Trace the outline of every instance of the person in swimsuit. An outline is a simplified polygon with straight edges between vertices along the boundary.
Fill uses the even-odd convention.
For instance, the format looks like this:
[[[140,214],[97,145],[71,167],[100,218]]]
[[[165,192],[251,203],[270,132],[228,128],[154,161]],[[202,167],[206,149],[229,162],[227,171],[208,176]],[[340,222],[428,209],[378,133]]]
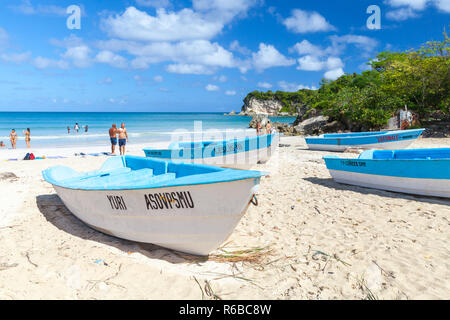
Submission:
[[[257,132],[257,135],[260,135],[261,134],[262,124],[261,126],[261,121],[258,121],[257,124],[256,128]]]
[[[0,147],[2,148],[6,147],[6,146],[3,141],[0,141]]]
[[[80,128],[77,122],[74,127],[74,130],[78,133]]]
[[[112,126],[109,130],[109,134],[111,143],[111,152],[114,156],[115,154],[115,147],[117,144],[117,129],[116,124],[112,124]]]
[[[16,149],[17,135],[16,131],[14,130],[16,129],[12,129],[12,132],[10,134],[10,138],[11,144],[13,149]]]
[[[30,148],[30,128],[26,128],[28,129],[25,131],[23,131],[23,133],[25,136],[25,141],[27,145],[27,148]]]
[[[266,134],[271,134],[271,125],[270,120],[268,120],[266,126]]]
[[[128,141],[128,137],[126,128],[125,127],[125,123],[122,123],[120,128],[117,130],[119,135],[119,143],[120,155],[125,155],[125,146]]]
[[[68,125],[67,129],[69,135],[70,133],[70,127]]]

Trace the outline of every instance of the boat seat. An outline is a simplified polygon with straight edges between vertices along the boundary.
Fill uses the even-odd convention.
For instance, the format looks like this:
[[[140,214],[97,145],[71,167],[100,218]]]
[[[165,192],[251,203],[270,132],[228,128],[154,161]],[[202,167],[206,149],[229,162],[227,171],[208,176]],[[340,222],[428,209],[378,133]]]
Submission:
[[[373,159],[376,160],[386,160],[393,159],[395,158],[395,154],[394,151],[390,150],[377,150],[373,152]]]
[[[122,168],[127,170],[116,170],[112,172],[112,174],[105,175],[105,174],[92,177],[88,179],[80,179],[79,182],[73,181],[78,187],[83,186],[83,187],[94,186],[102,186],[106,187],[113,184],[115,185],[119,185],[127,183],[130,181],[134,181],[149,178],[153,176],[153,169],[142,169],[133,171],[129,168]]]
[[[154,184],[172,180],[176,179],[175,173],[165,173],[167,174],[153,175],[141,174],[132,179],[124,179],[120,181],[118,180],[108,181],[105,185],[105,187],[112,188],[135,188],[141,186],[147,186],[150,184]]]
[[[68,183],[80,181],[94,179],[100,177],[114,176],[122,174],[131,172],[131,169],[126,167],[121,167],[123,168],[118,168],[113,170],[105,171],[100,170],[94,171],[89,172],[84,174],[79,174],[75,176],[73,176],[68,179],[61,180],[63,181],[61,182]]]

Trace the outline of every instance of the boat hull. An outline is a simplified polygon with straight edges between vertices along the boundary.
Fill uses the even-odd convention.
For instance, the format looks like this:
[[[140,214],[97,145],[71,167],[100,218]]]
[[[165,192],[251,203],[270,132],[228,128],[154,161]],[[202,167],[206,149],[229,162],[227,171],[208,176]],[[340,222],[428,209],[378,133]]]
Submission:
[[[215,147],[209,147],[197,152],[195,149],[191,149],[184,157],[180,157],[178,150],[172,151],[169,149],[162,150],[150,149],[144,149],[145,155],[146,157],[155,158],[177,162],[188,162],[198,164],[211,165],[225,168],[240,169],[244,170],[249,169],[259,163],[265,163],[277,152],[279,145],[279,135],[275,133],[269,141],[264,141],[264,147],[260,148],[255,148],[249,145],[248,141],[242,140],[238,140],[231,143],[231,149],[229,144],[224,146],[220,154],[217,153]]]
[[[420,195],[450,198],[450,180],[442,180],[438,182],[434,179],[408,178],[384,176],[340,171],[330,170],[331,175],[335,181],[340,183],[359,186],[376,189],[405,193]]]
[[[105,233],[121,238],[139,242],[151,243],[175,250],[197,255],[206,255],[221,245],[230,235],[246,211],[259,185],[260,178],[249,179],[220,183],[152,189],[91,191],[85,190],[76,190],[53,185],[56,192],[70,211],[81,220],[93,228]]]
[[[380,132],[380,134],[374,133],[365,133],[369,135],[359,134],[338,134],[326,135],[322,137],[313,137],[305,138],[307,144],[310,150],[331,151],[337,151],[341,152],[351,148],[374,149],[374,148],[379,149],[392,150],[408,148],[421,135],[424,130],[420,129],[416,130],[406,130],[396,131]]]
[[[384,160],[362,159],[345,159],[334,157],[324,157],[325,162],[330,174],[336,182],[353,185],[377,189],[420,195],[450,198],[450,160]]]

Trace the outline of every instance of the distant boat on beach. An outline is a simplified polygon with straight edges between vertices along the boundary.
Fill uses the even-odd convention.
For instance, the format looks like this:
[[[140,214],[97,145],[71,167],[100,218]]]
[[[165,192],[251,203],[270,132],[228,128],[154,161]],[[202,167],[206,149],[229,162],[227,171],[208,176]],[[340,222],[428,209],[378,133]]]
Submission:
[[[80,173],[63,166],[52,167],[42,172],[44,179],[53,186],[59,196],[70,211],[89,226],[100,231],[117,237],[140,242],[151,243],[172,249],[198,255],[207,255],[225,241],[233,231],[251,203],[258,204],[255,196],[264,173],[256,171],[247,171],[221,168],[196,164],[178,163],[163,160],[132,156],[118,156],[107,159],[99,170],[85,173]]]
[[[376,132],[347,133],[331,134],[326,134],[316,137],[306,137],[305,140],[310,150],[335,151],[344,151],[349,148],[359,148],[370,149],[374,148],[379,149],[385,149],[390,150],[407,148],[410,145],[422,134],[425,129],[413,129],[409,130],[386,131]]]
[[[146,157],[165,159],[176,161],[199,163],[224,167],[240,169],[246,169],[260,162],[265,163],[277,149],[279,145],[279,133],[248,137],[235,139],[216,141],[180,142],[174,142],[166,149],[145,148],[144,150]]]
[[[327,167],[331,175],[335,181],[340,183],[413,194],[442,197],[450,198],[450,148],[444,148],[442,149],[422,149],[400,150],[368,150],[364,152],[356,159],[352,159],[340,158],[336,156],[325,156],[324,159]]]

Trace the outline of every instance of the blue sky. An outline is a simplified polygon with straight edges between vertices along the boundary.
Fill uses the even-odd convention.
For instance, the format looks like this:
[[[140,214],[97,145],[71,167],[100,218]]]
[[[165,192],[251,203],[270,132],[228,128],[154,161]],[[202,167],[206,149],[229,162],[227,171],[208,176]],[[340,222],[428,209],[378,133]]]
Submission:
[[[2,0],[0,14],[0,111],[134,111],[167,112],[211,111],[216,112],[239,110],[247,93],[256,90],[273,90],[295,91],[301,88],[317,88],[322,78],[334,79],[345,73],[362,72],[368,59],[385,50],[397,51],[415,48],[427,40],[441,40],[444,27],[450,28],[450,0],[365,0],[317,1],[223,0],[98,0],[94,1],[62,0]],[[381,11],[381,29],[368,29],[366,22],[370,15],[366,11],[370,5],[377,5]],[[65,10],[72,5],[77,5],[81,10],[81,29],[69,29],[66,22],[70,15]]]

